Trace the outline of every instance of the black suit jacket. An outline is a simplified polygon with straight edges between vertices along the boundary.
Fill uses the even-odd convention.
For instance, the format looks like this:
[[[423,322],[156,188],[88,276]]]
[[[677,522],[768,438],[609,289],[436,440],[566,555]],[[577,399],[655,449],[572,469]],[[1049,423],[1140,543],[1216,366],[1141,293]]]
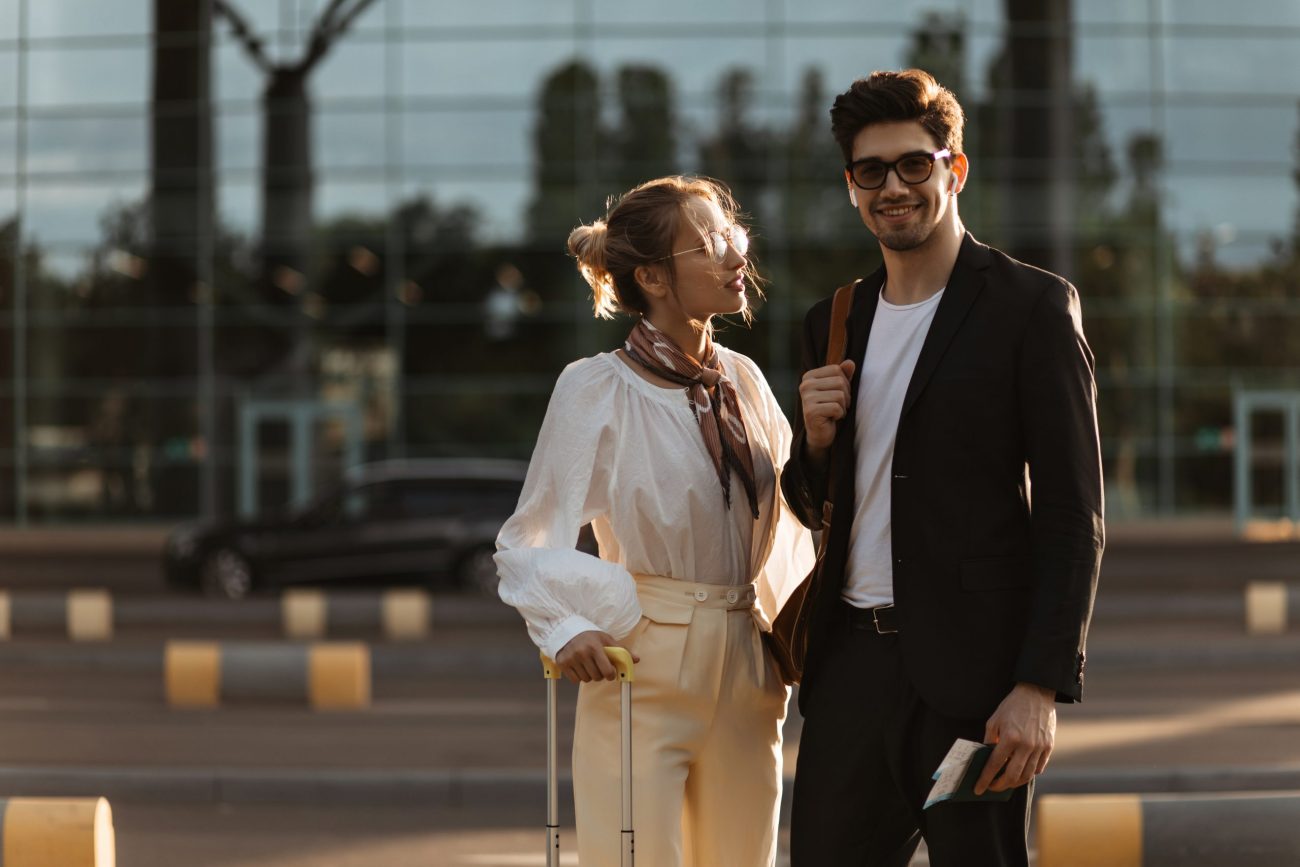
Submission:
[[[1095,406],[1094,360],[1082,332],[1077,290],[1062,278],[1014,260],[966,235],[908,386],[898,426],[892,469],[892,541],[895,601],[901,625],[898,637],[905,670],[923,699],[940,713],[964,719],[987,718],[1017,681],[1053,688],[1061,701],[1081,700],[1087,635],[1104,541],[1102,483]],[[817,688],[818,668],[831,613],[844,585],[846,558],[855,509],[854,414],[872,409],[858,404],[859,377],[885,273],[884,267],[858,285],[848,325],[848,357],[856,362],[850,414],[840,422],[831,452],[830,479],[820,477],[805,459],[802,407],[795,414],[795,439],[781,482],[788,503],[806,526],[818,528],[829,483],[836,503],[819,592],[813,602],[810,643],[799,705]],[[824,365],[830,310],[829,297],[808,311],[803,334],[803,370]]]

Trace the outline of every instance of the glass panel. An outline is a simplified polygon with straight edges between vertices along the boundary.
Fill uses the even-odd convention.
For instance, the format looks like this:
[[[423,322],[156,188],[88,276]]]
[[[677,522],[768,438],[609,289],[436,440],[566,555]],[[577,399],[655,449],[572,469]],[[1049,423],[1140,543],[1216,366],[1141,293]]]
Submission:
[[[27,3],[30,38],[99,36],[128,34],[146,36],[152,32],[152,4],[138,0],[44,0],[32,2]]]
[[[265,74],[251,60],[240,43],[228,36],[220,37],[225,30],[219,27],[217,31],[218,39],[214,52],[213,81],[213,97],[229,110],[232,103],[237,103],[241,111],[260,111],[261,100],[266,86]]]
[[[572,35],[556,38],[548,37],[525,40],[509,40],[440,42],[426,47],[410,46],[402,51],[403,76],[402,93],[410,95],[429,95],[464,100],[471,97],[496,96],[510,103],[531,103],[542,78],[571,60],[575,50]]]
[[[658,70],[668,76],[674,100],[684,104],[716,104],[716,94],[724,74],[734,70],[745,70],[749,72],[755,85],[755,96],[765,80],[763,66],[765,41],[761,38],[735,38],[710,34],[707,40],[693,34],[684,38],[652,39],[602,40],[593,45],[587,56],[611,98],[616,98],[618,70],[628,67],[647,67]]]
[[[1089,25],[1109,25],[1148,26],[1150,21],[1150,4],[1146,2],[1132,2],[1132,0],[1089,0],[1089,2],[1071,4],[1074,20],[1085,28]],[[1114,27],[1104,27],[1109,32],[1115,32]]]
[[[1300,6],[1292,0],[1253,0],[1249,3],[1239,4],[1226,4],[1218,0],[1160,0],[1160,19],[1170,23],[1182,24],[1221,25],[1227,27],[1255,26],[1273,28],[1300,27]]]
[[[83,48],[60,50],[34,48],[29,52],[28,81],[30,103],[33,107],[102,104],[136,104],[149,102],[151,90],[150,76],[151,52],[147,47],[126,49]]]
[[[829,138],[829,107],[835,96],[848,89],[855,80],[868,74],[874,69],[896,69],[903,65],[905,50],[897,36],[873,36],[846,37],[790,37],[785,44],[787,78],[783,85],[789,92],[797,93],[800,82],[811,68],[820,72],[825,94],[825,106],[819,116]]]
[[[421,179],[416,176],[407,181],[403,194],[404,201],[423,196],[432,202],[437,213],[447,220],[455,209],[468,208],[470,213],[456,222],[467,223],[478,243],[501,241],[517,241],[526,233],[528,209],[537,195],[531,183],[523,179],[495,176],[491,178],[471,176]],[[571,213],[569,226],[576,225],[579,220],[589,221],[603,214]],[[541,240],[562,253],[565,237]]]
[[[1177,231],[1185,250],[1205,236],[1212,242],[1218,255],[1239,259],[1234,248],[1236,244],[1287,235],[1293,230],[1296,211],[1295,184],[1286,167],[1279,167],[1272,172],[1262,171],[1257,175],[1170,171],[1166,182],[1165,217],[1167,224]]]
[[[1190,161],[1213,161],[1251,167],[1272,165],[1284,169],[1289,167],[1300,124],[1300,112],[1283,110],[1279,105],[1236,104],[1232,101],[1217,102],[1200,105],[1170,105],[1163,110],[1169,133],[1166,145],[1167,156],[1171,162]]]
[[[149,170],[150,138],[149,119],[142,115],[85,118],[33,117],[28,122],[27,164],[29,171],[50,173],[128,171],[144,174]]]
[[[15,106],[17,102],[18,93],[17,89],[18,81],[18,55],[17,51],[0,50],[0,106],[5,108]]]
[[[382,177],[387,160],[385,127],[386,115],[372,111],[358,113],[318,112],[314,119],[313,138],[317,171],[327,172],[335,168],[366,168],[369,176]]]
[[[389,194],[382,182],[375,182],[335,180],[326,178],[317,182],[314,201],[317,224],[334,219],[358,218],[382,220],[389,207]]]
[[[159,393],[165,387],[156,379],[102,377],[70,385],[50,380],[51,370],[34,370],[28,398],[27,457],[29,464],[26,492],[26,507],[32,520],[191,515],[197,510],[199,457],[203,445],[192,420],[197,416],[193,398]],[[68,354],[71,334],[44,334],[34,331],[32,337],[48,355]],[[128,351],[127,338],[143,343],[138,332],[121,333],[122,351]],[[110,352],[101,338],[99,352]]]
[[[410,111],[402,117],[402,162],[409,166],[446,167],[469,167],[478,164],[495,168],[508,167],[513,175],[524,169],[527,176],[531,177],[534,145],[533,136],[537,119],[535,109],[524,109],[452,110],[422,112]]]
[[[218,170],[225,172],[232,170],[259,170],[262,159],[262,143],[261,139],[263,124],[259,107],[251,105],[245,110],[230,110],[222,112],[216,117],[214,125],[214,157]]]
[[[324,104],[332,99],[383,95],[385,91],[386,47],[381,41],[362,41],[355,30],[345,34],[311,73],[309,80],[309,91],[314,101]]]
[[[12,185],[14,181],[14,174],[17,168],[17,121],[0,118],[0,188]]]
[[[820,23],[825,22],[848,25],[889,23],[909,24],[916,20],[914,16],[901,10],[907,8],[899,4],[874,0],[865,3],[860,0],[822,0],[816,3],[806,3],[799,0],[785,0],[784,16],[787,21],[801,23]],[[924,4],[925,11],[952,13],[970,12],[978,20],[998,20],[1002,17],[995,1],[981,0],[972,3],[967,0],[938,0]],[[873,68],[889,68],[882,64],[873,64]]]
[[[645,24],[657,27],[707,23],[729,27],[763,23],[766,19],[766,5],[746,0],[712,0],[708,3],[701,3],[694,0],[661,0],[653,5],[636,3],[596,3],[591,5],[592,20],[600,24]]]
[[[103,238],[102,221],[116,216],[124,208],[143,201],[147,184],[145,177],[134,177],[93,184],[77,184],[62,182],[56,184],[32,183],[28,189],[25,216],[25,232],[30,240],[44,247],[67,247],[71,245],[94,245]]]
[[[1152,41],[1144,36],[1121,36],[1110,34],[1095,36],[1080,34],[1074,41],[1075,79],[1089,83],[1102,97],[1119,94],[1141,97],[1147,95],[1153,86]]]
[[[1297,39],[1284,31],[1274,37],[1262,38],[1231,37],[1227,38],[1172,37],[1166,40],[1166,78],[1173,93],[1241,94],[1256,98],[1271,95],[1282,97],[1289,107],[1294,107],[1296,94],[1300,91],[1300,63],[1296,63]],[[1242,57],[1250,57],[1250,63],[1239,62]]]
[[[233,232],[251,242],[256,240],[255,236],[260,229],[261,188],[260,183],[255,174],[234,179],[226,175],[220,179],[216,198],[220,225],[227,231]]]
[[[576,14],[574,0],[547,0],[543,4],[532,0],[494,0],[488,3],[430,3],[425,0],[385,0],[389,4],[401,2],[400,13],[401,27],[409,28],[483,26],[510,27],[524,25],[572,25]]]

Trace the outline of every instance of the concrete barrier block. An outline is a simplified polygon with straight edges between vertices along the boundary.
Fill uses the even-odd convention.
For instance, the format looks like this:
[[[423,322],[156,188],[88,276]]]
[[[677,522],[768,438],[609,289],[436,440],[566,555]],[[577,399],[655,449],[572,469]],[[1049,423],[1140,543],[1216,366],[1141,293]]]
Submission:
[[[197,708],[213,708],[219,706],[222,675],[220,646],[214,642],[182,642],[175,641],[166,643],[164,666],[165,691],[168,704],[174,707]]]
[[[1039,799],[1037,821],[1038,867],[1217,867],[1233,864],[1292,865],[1300,854],[1300,792],[1254,792],[1231,794],[1103,795],[1049,795]]]
[[[1288,588],[1284,582],[1250,582],[1246,589],[1246,625],[1248,633],[1252,635],[1278,635],[1286,632],[1288,618]]]
[[[369,706],[371,695],[371,664],[369,648],[362,643],[329,643],[312,646],[309,661],[309,694],[312,707],[319,709],[357,709]]]
[[[3,813],[2,831],[3,843],[0,853],[0,863],[7,867],[115,867],[115,836],[109,802],[103,798],[14,798],[0,801],[0,809]]]
[[[432,615],[432,598],[427,592],[416,589],[406,590],[389,590],[384,594],[382,619],[384,635],[391,640],[413,640],[428,637]]]
[[[1036,830],[1039,867],[1143,867],[1142,814],[1140,798],[1134,795],[1049,795],[1038,799]]]
[[[322,591],[313,589],[294,589],[285,592],[282,596],[282,619],[284,635],[296,639],[317,639],[325,636],[327,623],[327,603],[325,595]]]
[[[285,702],[308,703],[315,709],[358,709],[370,706],[372,669],[369,647],[361,643],[335,643],[297,644],[262,642],[240,643],[191,642],[169,641],[165,650],[164,675],[167,700],[170,706],[182,708],[214,708],[226,701],[247,702]]]
[[[106,589],[78,589],[69,591],[67,599],[67,632],[70,639],[76,641],[103,641],[111,639],[113,634],[113,611],[111,594]]]

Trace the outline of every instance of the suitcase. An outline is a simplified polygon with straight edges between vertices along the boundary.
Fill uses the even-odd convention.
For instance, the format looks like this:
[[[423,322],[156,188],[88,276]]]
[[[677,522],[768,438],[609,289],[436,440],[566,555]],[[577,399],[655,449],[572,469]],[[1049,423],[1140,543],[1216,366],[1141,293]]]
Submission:
[[[621,867],[633,867],[635,858],[632,812],[631,686],[634,679],[634,668],[630,653],[622,648],[606,647],[606,654],[617,670],[621,688],[621,783],[622,795],[621,818]],[[559,668],[543,654],[541,658],[547,686],[547,784],[548,796],[547,819],[547,867],[560,867],[558,772],[558,702],[557,683],[561,676]]]

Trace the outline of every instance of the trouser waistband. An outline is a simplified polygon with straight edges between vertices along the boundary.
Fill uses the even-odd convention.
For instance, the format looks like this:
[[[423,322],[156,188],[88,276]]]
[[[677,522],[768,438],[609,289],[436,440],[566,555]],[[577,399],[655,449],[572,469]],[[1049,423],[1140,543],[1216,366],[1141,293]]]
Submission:
[[[753,608],[756,598],[755,584],[751,583],[735,585],[695,582],[690,582],[664,576],[635,573],[634,577],[637,583],[638,593],[642,595],[649,594],[662,601],[686,606],[735,610],[745,610]]]

